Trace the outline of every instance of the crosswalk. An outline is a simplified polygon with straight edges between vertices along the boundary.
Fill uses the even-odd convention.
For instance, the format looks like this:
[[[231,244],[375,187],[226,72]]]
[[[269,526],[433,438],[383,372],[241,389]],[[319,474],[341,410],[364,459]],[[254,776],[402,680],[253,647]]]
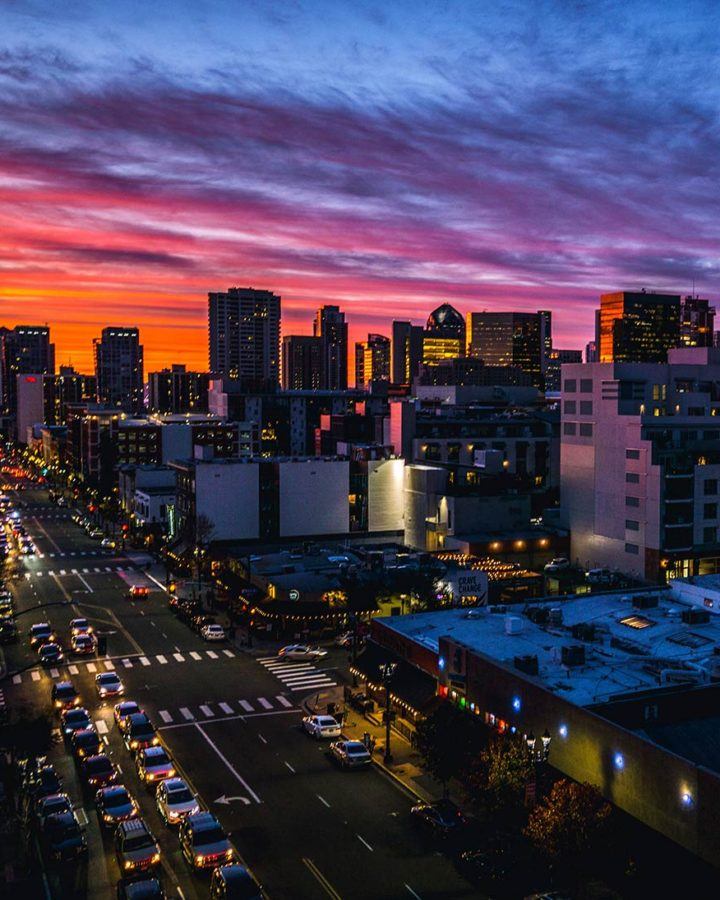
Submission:
[[[102,549],[97,550],[81,551],[55,552],[39,553],[35,554],[37,558],[66,558],[87,557],[89,558],[106,557],[110,555],[113,551]]]
[[[271,697],[260,697],[229,702],[209,701],[196,707],[181,707],[176,710],[158,709],[158,715],[164,725],[183,724],[193,722],[206,722],[210,720],[241,716],[254,713],[278,712],[298,708],[289,698],[282,694]]]
[[[291,691],[296,692],[304,691],[309,692],[320,689],[336,686],[337,682],[328,674],[328,670],[319,670],[312,663],[292,662],[276,656],[272,657],[258,658],[258,662],[285,684]]]
[[[130,571],[137,571],[134,567],[130,566],[114,565],[110,566],[78,567],[54,570],[36,570],[24,572],[24,576],[26,580],[30,580],[34,578],[51,577],[64,577],[68,575],[103,574]]]
[[[84,661],[78,660],[61,668],[52,668],[49,673],[53,680],[61,677],[66,669],[68,675],[75,676],[82,674],[94,674],[103,669],[119,671],[136,667],[144,668],[157,664],[163,667],[169,663],[168,655],[162,654],[154,655],[140,655],[112,658],[95,659]],[[176,663],[197,663],[206,660],[231,659],[236,657],[236,653],[232,650],[225,648],[218,653],[210,650],[185,652],[176,652],[171,655]],[[41,669],[31,669],[24,673],[13,675],[12,682],[16,685],[22,684],[28,675],[32,681],[38,681],[42,678]]]

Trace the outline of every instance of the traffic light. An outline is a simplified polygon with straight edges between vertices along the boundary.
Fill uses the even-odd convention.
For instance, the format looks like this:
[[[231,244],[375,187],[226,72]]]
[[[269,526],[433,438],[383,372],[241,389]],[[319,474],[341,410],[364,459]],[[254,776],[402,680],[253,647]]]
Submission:
[[[169,594],[173,595],[176,593],[177,587],[176,583],[172,580],[169,584],[168,589]]]
[[[123,534],[127,534],[129,530],[129,525],[126,523],[125,522],[122,526],[122,530]]]

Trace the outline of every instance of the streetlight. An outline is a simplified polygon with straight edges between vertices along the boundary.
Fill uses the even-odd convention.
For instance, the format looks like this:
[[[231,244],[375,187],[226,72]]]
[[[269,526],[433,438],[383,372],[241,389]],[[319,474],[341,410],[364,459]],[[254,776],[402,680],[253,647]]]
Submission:
[[[526,735],[526,742],[530,759],[533,765],[532,797],[534,801],[538,783],[544,766],[548,759],[552,739],[547,727],[538,741],[532,731]]]
[[[392,714],[391,712],[390,685],[396,669],[397,663],[384,663],[379,666],[380,673],[385,690],[385,714],[386,736],[383,761],[386,765],[392,762],[392,756],[390,748],[390,738]]]

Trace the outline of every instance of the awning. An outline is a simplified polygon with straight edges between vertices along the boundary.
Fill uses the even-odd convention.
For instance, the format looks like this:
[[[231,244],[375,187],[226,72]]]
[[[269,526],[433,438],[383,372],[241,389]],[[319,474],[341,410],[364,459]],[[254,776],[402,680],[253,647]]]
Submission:
[[[376,689],[383,687],[379,669],[382,664],[395,663],[396,667],[390,686],[391,698],[409,707],[416,712],[423,712],[434,704],[437,698],[437,683],[435,677],[403,659],[389,649],[370,640],[351,668],[352,672],[366,679]]]

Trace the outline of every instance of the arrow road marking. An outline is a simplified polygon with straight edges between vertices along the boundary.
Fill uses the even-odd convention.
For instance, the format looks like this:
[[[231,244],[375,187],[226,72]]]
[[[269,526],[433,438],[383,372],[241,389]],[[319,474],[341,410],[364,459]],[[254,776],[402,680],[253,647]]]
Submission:
[[[260,798],[232,765],[222,752],[211,739],[200,724],[196,722],[194,727],[200,732],[206,741],[224,763],[228,769],[235,777],[254,801],[258,803],[262,802]]]
[[[234,801],[239,801],[246,805],[250,805],[250,801],[247,797],[241,796],[233,796],[229,797],[224,794],[213,802],[224,805],[228,805]]]

